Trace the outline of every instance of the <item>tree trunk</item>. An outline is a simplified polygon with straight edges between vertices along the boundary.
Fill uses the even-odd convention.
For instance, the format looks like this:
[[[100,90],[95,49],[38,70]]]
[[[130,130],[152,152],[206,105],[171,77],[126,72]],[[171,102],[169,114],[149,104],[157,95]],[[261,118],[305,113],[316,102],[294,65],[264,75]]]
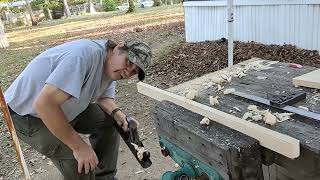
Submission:
[[[173,5],[173,0],[170,0],[170,5]]]
[[[30,22],[28,18],[28,14],[25,12],[23,13],[25,20],[26,24],[24,25],[31,26],[33,25],[31,24],[30,23]]]
[[[46,8],[47,13],[48,11],[48,16],[50,20],[53,20],[52,13],[51,15],[51,10],[48,8]]]
[[[96,12],[93,4],[92,0],[88,0],[89,7],[89,11],[90,15],[91,13],[95,13]]]
[[[101,8],[103,5],[103,1],[101,0],[100,1]]]
[[[154,0],[154,6],[160,6],[161,4],[161,0]]]
[[[28,13],[29,13],[32,24],[32,26],[36,26],[38,23],[35,17],[34,16],[33,12],[31,8],[31,6],[29,2],[29,0],[25,0],[26,4],[26,6]]]
[[[2,23],[2,22],[0,17],[0,48],[5,48],[9,46],[9,45],[5,32],[4,27]]]
[[[53,19],[52,16],[51,11],[48,7],[49,1],[47,0],[45,0],[46,5],[45,10],[47,11],[49,19],[52,20]]]
[[[135,7],[134,2],[133,0],[128,0],[129,6],[127,13],[129,13],[134,12]]]
[[[66,16],[69,17],[71,16],[70,10],[68,5],[67,0],[63,0],[64,7],[65,13]]]

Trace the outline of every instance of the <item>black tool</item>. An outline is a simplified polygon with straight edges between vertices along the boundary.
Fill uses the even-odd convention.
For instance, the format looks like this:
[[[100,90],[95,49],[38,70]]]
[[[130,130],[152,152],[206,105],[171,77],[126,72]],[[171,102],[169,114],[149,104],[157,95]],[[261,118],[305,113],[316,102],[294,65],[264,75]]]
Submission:
[[[280,95],[272,95],[268,94],[267,96],[270,101],[270,105],[274,107],[281,108],[282,108],[288,105],[292,105],[302,100],[306,99],[306,92],[302,91],[297,91],[292,93]]]
[[[143,157],[139,159],[138,155],[138,151],[134,146],[133,144],[137,145],[138,147],[143,148],[144,146],[140,140],[139,139],[138,131],[137,127],[137,123],[131,117],[127,116],[126,119],[128,123],[128,131],[124,131],[122,127],[118,126],[118,125],[115,121],[115,125],[119,133],[137,160],[143,168],[147,168],[151,166],[152,164],[151,160],[150,159],[150,152],[146,151],[143,152]]]

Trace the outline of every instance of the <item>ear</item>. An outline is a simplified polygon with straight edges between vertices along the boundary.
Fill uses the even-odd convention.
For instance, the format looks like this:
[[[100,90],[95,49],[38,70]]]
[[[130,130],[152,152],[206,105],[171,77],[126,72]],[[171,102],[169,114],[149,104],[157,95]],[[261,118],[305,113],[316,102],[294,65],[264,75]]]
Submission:
[[[117,46],[113,49],[113,53],[114,52],[119,49],[119,48],[124,47],[124,42],[121,42],[117,44]]]
[[[118,45],[118,47],[124,47],[124,42],[122,40]]]

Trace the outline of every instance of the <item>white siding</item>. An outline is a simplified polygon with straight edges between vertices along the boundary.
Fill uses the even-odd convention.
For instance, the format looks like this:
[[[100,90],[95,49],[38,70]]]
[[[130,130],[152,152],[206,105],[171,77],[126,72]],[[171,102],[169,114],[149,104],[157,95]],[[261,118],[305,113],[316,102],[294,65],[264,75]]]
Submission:
[[[237,40],[246,42],[251,41],[260,42],[266,44],[276,44],[280,45],[285,44],[292,44],[302,48],[314,50],[320,50],[320,0],[234,0],[234,39]],[[220,1],[196,1],[184,2],[186,38],[187,42],[196,42],[210,40],[216,40],[222,38],[227,38],[227,16],[226,0]]]

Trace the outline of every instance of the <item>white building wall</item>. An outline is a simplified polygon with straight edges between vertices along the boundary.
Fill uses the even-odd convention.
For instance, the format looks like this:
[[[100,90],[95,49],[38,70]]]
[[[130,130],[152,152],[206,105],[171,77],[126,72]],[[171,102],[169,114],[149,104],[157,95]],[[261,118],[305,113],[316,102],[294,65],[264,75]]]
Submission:
[[[266,44],[279,44],[277,45],[289,44],[296,45],[297,47],[314,50],[320,50],[320,0],[234,0],[234,38],[237,40],[246,42],[251,41],[260,42]],[[222,38],[227,38],[227,15],[226,0],[220,1],[194,1],[184,2],[185,24],[186,38],[187,42],[197,42],[209,40],[216,40]]]

